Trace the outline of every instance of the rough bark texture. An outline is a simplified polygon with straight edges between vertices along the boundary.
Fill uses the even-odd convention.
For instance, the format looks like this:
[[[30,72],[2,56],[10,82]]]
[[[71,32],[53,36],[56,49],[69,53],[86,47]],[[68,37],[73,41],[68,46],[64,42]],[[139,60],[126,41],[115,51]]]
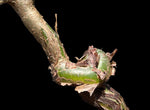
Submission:
[[[20,17],[26,27],[32,34],[35,38],[41,45],[47,56],[50,63],[52,64],[56,64],[60,58],[61,59],[66,58],[67,60],[67,56],[65,52],[62,44],[59,39],[59,35],[53,30],[43,18],[37,10],[33,4],[33,1],[31,0],[14,0],[8,3],[13,7],[16,12]]]
[[[80,95],[84,101],[96,107],[97,108],[99,109],[97,110],[104,110],[102,109],[107,110],[129,110],[129,109],[126,105],[121,95],[111,87],[107,84],[102,85],[99,89],[99,87],[97,88],[96,89],[93,94],[92,96],[89,96],[87,92],[84,92],[80,93]]]
[[[57,32],[57,24],[56,27],[56,32],[53,30],[43,18],[37,10],[33,4],[33,0],[0,0],[0,4],[7,3],[13,7],[13,8],[20,17],[26,27],[32,34],[35,38],[41,45],[46,54],[49,61],[51,65],[50,66],[52,76],[54,81],[59,84],[63,86],[68,85],[72,85],[77,87],[75,89],[87,103],[91,104],[96,107],[100,110],[128,110],[128,107],[126,106],[124,101],[120,94],[116,91],[104,83],[109,79],[110,75],[114,75],[114,71],[115,71],[114,67],[116,64],[115,62],[111,60],[116,51],[116,49],[114,52],[110,53],[106,53],[99,49],[92,47],[94,46],[89,46],[88,50],[86,51],[80,59],[78,59],[77,63],[74,63],[70,61],[60,40],[59,41],[59,36]]]

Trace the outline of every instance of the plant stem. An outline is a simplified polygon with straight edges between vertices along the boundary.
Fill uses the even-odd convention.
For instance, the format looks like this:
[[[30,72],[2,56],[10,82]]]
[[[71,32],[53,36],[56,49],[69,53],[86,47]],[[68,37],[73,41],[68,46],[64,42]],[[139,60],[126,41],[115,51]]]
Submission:
[[[124,101],[122,96],[115,90],[107,84],[104,84],[101,88],[97,88],[91,97],[90,97],[86,92],[80,93],[80,95],[84,101],[96,107],[97,108],[99,109],[97,110],[104,110],[102,109],[107,110],[129,110],[129,109],[126,105]]]
[[[109,78],[112,74],[112,70],[114,69],[110,60],[112,54],[111,53],[109,57],[106,53],[99,49],[97,49],[92,46],[91,45],[80,60],[79,58],[77,63],[73,63],[70,61],[60,40],[57,31],[57,24],[55,24],[55,28],[56,32],[53,30],[43,18],[37,10],[33,4],[33,0],[0,0],[0,4],[7,3],[11,5],[16,12],[20,17],[26,27],[31,33],[34,37],[41,45],[46,54],[50,64],[51,73],[54,80],[56,82],[63,86],[67,84],[68,85],[72,85],[76,86],[76,89],[83,99],[87,102],[91,104],[99,109],[110,110],[128,110],[128,108],[125,104],[123,99],[119,93],[110,87],[109,87],[105,85],[104,87],[104,84]],[[84,94],[87,92],[89,94]]]
[[[43,18],[37,10],[33,4],[33,1],[31,0],[14,0],[8,3],[14,8],[14,9],[20,17],[26,27],[32,34],[35,38],[41,45],[47,56],[50,63],[51,64],[55,64],[57,63],[59,59],[63,59],[63,58],[67,59],[68,58],[66,53],[64,49],[62,44],[59,39],[59,35],[53,30]]]

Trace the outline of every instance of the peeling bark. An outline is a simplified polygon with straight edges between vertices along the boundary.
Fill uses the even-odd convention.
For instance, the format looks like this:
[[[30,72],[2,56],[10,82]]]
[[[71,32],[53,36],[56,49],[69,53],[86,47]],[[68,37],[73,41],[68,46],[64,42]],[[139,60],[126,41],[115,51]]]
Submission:
[[[129,109],[126,105],[122,97],[117,91],[112,88],[107,84],[104,84],[103,86],[99,88],[100,87],[96,88],[96,89],[91,97],[87,92],[84,92],[80,93],[80,95],[84,101],[96,107],[97,108],[99,109],[97,110],[129,110]]]
[[[33,0],[0,0],[0,5],[4,3],[7,3],[13,7],[13,8],[20,17],[26,27],[31,33],[34,37],[41,45],[47,56],[48,60],[51,65],[49,67],[50,70],[54,81],[60,85],[63,86],[67,85],[76,87],[75,90],[80,94],[84,101],[96,107],[100,110],[128,110],[128,108],[125,103],[123,99],[119,93],[107,85],[105,84],[109,78],[110,76],[115,74],[115,69],[116,63],[113,61],[111,61],[117,50],[116,48],[112,53],[106,53],[103,51],[92,46],[89,46],[88,50],[84,52],[83,56],[79,59],[78,59],[77,63],[74,63],[70,61],[60,40],[57,31],[57,20],[56,21],[55,27],[55,31],[53,30],[43,18],[40,14],[35,7],[33,3]]]

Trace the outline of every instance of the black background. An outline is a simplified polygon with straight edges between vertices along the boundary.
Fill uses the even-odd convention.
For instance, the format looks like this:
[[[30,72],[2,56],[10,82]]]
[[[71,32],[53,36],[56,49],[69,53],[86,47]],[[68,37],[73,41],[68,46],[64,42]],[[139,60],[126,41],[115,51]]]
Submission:
[[[130,108],[132,110],[137,110],[139,107],[138,102],[142,101],[143,94],[140,93],[140,90],[144,90],[144,84],[141,83],[145,77],[147,69],[144,61],[148,60],[146,47],[148,47],[148,37],[144,34],[146,30],[144,25],[146,17],[142,10],[140,6],[137,7],[132,5],[124,5],[122,4],[110,7],[106,5],[103,9],[101,6],[96,6],[97,3],[88,5],[86,5],[83,3],[78,4],[73,2],[66,4],[65,8],[53,8],[58,3],[50,3],[38,0],[35,3],[37,8],[43,16],[46,21],[54,28],[55,20],[54,14],[57,13],[58,15],[58,30],[60,38],[63,43],[67,53],[69,56],[71,61],[76,62],[74,56],[81,57],[84,51],[91,45],[97,48],[103,49],[106,52],[112,52],[116,47],[118,51],[114,58],[117,63],[117,68],[116,75],[110,78],[108,83],[115,89],[123,96],[126,103]],[[0,59],[1,89],[3,98],[1,99],[5,108],[9,107],[22,109],[27,108],[35,109],[40,108],[43,110],[50,109],[58,110],[61,108],[67,110],[74,109],[83,110],[81,109],[90,110],[96,110],[96,109],[82,101],[77,92],[74,91],[74,88],[70,87],[62,87],[58,85],[53,82],[48,68],[49,64],[47,60],[46,56],[41,47],[36,41],[33,37],[24,26],[20,19],[13,9],[8,5],[4,5],[0,6],[0,50]]]

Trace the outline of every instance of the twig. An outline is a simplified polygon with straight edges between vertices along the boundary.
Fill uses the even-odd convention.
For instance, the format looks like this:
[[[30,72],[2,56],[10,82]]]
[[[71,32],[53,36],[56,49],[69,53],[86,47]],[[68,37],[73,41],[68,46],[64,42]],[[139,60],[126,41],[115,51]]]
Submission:
[[[92,46],[88,47],[90,48],[85,52],[87,52],[84,57],[83,57],[76,63],[69,61],[69,58],[66,53],[62,43],[61,42],[59,38],[57,26],[57,14],[55,14],[56,21],[55,24],[55,31],[53,30],[43,18],[37,10],[33,4],[33,0],[0,0],[0,4],[7,3],[9,2],[9,5],[11,5],[20,17],[26,27],[31,33],[34,37],[41,45],[47,56],[50,64],[51,73],[54,81],[63,86],[66,85],[71,85],[76,86],[76,90],[80,93],[88,92],[88,94],[84,94],[84,98],[89,96],[89,92],[92,97],[88,98],[86,98],[86,101],[90,102],[94,107],[96,103],[98,109],[102,108],[106,110],[111,110],[109,109],[118,110],[129,110],[120,96],[120,93],[119,96],[117,91],[116,93],[113,89],[106,87],[108,86],[102,86],[107,80],[111,76],[112,70],[112,62],[110,61],[116,52],[116,50],[110,54],[108,56],[106,53],[99,49],[95,48]],[[101,73],[103,73],[105,77],[101,79]],[[100,90],[97,94],[96,90],[100,88]],[[117,105],[118,109],[114,109]],[[104,93],[105,94],[100,94],[100,93]],[[98,97],[94,97],[97,96],[98,94]],[[109,58],[110,55],[110,60]],[[114,103],[116,104],[111,104]]]

